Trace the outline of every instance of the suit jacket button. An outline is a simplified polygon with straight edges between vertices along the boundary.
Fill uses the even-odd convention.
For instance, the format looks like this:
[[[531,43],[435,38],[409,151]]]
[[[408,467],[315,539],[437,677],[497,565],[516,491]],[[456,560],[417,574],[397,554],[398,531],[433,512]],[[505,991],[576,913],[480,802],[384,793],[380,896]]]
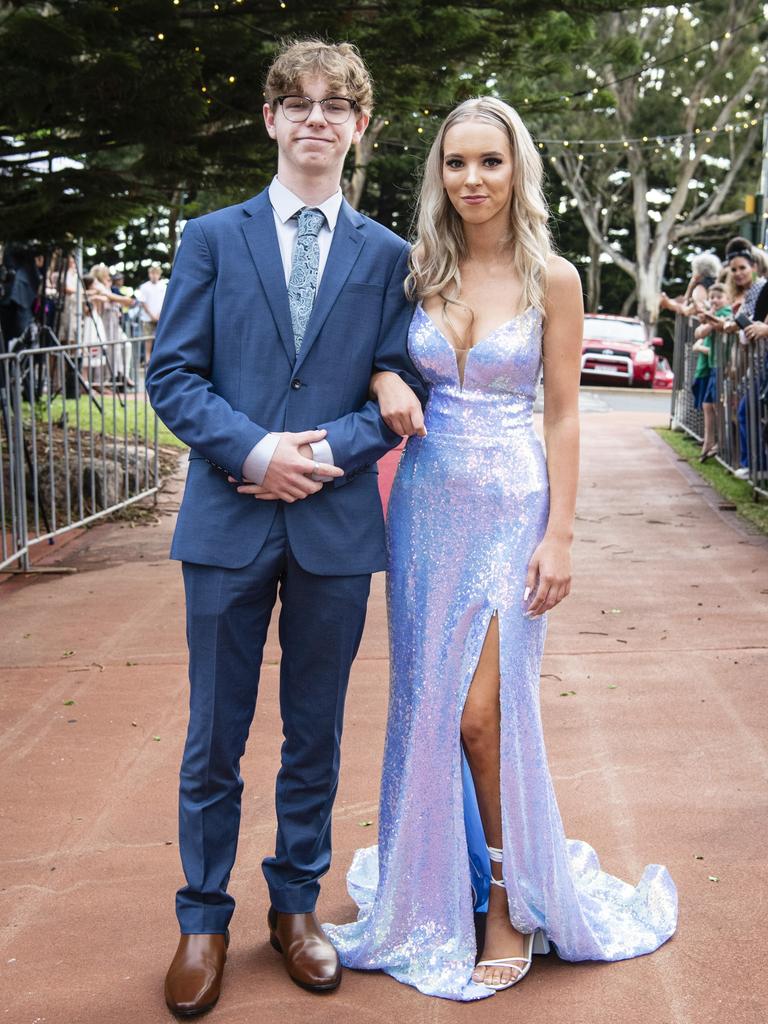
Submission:
[[[300,379],[294,378],[291,382],[291,389],[297,390],[302,387],[302,383]]]

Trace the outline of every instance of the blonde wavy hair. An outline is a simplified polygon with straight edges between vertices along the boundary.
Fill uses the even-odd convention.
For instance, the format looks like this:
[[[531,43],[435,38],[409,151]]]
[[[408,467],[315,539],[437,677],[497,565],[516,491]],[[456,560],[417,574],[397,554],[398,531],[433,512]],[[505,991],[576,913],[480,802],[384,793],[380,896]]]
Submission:
[[[111,282],[111,275],[108,267],[102,262],[92,266],[89,272],[90,276],[94,278],[103,284],[109,286]]]
[[[524,308],[534,307],[544,314],[547,262],[554,250],[548,226],[548,212],[542,188],[543,163],[530,134],[516,111],[506,103],[494,97],[481,97],[464,101],[449,113],[441,125],[425,163],[416,212],[416,237],[410,257],[410,271],[405,283],[406,294],[411,301],[422,300],[438,294],[443,300],[444,317],[452,328],[446,311],[449,304],[469,309],[461,300],[461,281],[460,264],[468,255],[462,220],[450,201],[443,186],[444,139],[449,129],[460,122],[481,121],[499,128],[509,140],[513,164],[512,193],[509,212],[508,244],[514,271],[521,281]]]

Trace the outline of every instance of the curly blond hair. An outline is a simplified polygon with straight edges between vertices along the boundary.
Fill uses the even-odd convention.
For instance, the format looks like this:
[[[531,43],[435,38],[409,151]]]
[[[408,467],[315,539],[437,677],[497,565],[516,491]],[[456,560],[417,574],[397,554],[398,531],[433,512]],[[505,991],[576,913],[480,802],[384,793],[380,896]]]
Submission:
[[[331,90],[350,97],[356,102],[362,113],[370,115],[373,105],[373,87],[369,72],[357,49],[353,44],[346,42],[331,44],[316,38],[285,41],[267,72],[264,91],[267,102],[273,105],[277,96],[291,93],[299,89],[303,80],[316,75],[322,75],[328,80]]]

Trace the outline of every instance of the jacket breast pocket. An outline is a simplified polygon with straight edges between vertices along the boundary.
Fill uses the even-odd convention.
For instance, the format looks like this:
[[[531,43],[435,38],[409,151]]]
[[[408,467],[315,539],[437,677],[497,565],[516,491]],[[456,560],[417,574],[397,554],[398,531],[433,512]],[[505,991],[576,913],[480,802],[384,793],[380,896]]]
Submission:
[[[352,292],[358,294],[367,294],[372,297],[375,295],[382,295],[384,291],[384,287],[379,285],[360,282],[348,282],[344,288],[344,292]]]

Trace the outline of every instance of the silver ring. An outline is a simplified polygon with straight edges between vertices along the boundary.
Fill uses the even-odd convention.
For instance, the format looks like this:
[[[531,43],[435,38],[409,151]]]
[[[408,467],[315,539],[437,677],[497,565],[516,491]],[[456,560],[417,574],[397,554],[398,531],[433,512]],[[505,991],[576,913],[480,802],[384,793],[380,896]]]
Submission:
[[[317,461],[313,461],[313,473],[315,474],[319,474],[319,464]]]

